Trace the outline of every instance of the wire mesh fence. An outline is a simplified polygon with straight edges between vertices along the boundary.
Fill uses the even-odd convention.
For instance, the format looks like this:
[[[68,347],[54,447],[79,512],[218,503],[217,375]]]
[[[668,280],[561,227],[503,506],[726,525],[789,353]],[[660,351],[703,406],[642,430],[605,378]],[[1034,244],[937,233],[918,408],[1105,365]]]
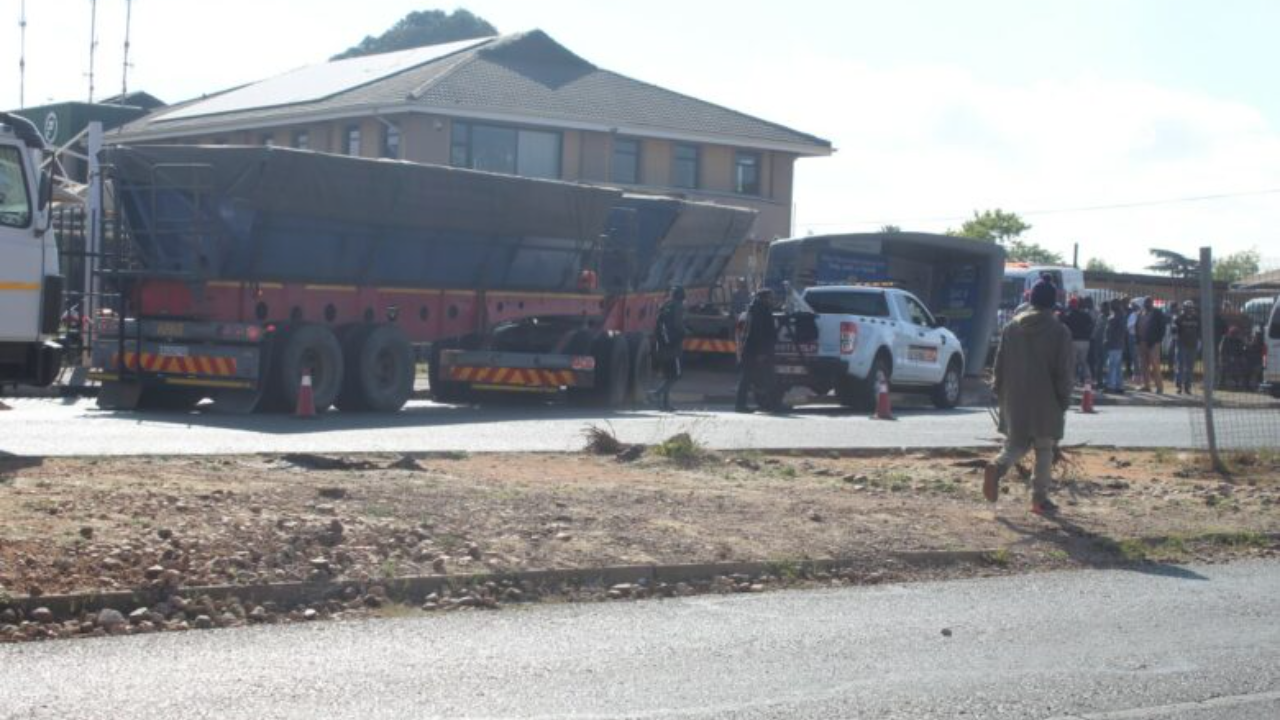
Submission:
[[[1191,417],[1193,436],[1202,448],[1213,453],[1216,463],[1221,455],[1280,451],[1280,316],[1276,315],[1280,293],[1280,259],[1264,259],[1259,272],[1219,288],[1201,283],[1204,290],[1195,301],[1171,308],[1167,347],[1171,359],[1162,371],[1174,381],[1175,389],[1196,400]],[[1199,269],[1212,278],[1212,261]]]

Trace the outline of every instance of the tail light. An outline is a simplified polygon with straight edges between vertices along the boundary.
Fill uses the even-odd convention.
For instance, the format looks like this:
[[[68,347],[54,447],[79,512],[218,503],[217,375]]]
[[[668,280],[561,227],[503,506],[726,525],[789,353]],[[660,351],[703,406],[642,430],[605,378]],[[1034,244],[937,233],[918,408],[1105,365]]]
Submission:
[[[840,323],[840,353],[843,355],[853,354],[856,348],[858,333],[858,323],[845,321]]]
[[[571,367],[573,370],[584,371],[591,371],[595,369],[595,359],[591,356],[574,356],[571,360]]]

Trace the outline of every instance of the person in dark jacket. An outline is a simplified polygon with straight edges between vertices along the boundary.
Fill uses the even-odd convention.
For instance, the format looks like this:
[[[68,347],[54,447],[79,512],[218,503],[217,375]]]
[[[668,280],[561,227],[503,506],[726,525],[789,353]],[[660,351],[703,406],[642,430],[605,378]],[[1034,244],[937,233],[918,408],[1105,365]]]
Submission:
[[[1089,363],[1089,347],[1094,325],[1094,321],[1087,311],[1081,307],[1081,301],[1073,296],[1069,301],[1068,308],[1061,316],[1061,320],[1071,332],[1075,359],[1074,375],[1077,383],[1091,383],[1093,379]]]
[[[1110,320],[1111,306],[1110,302],[1102,302],[1100,312],[1090,314],[1094,316],[1094,326],[1090,341],[1090,370],[1093,376],[1095,385],[1101,386],[1105,385],[1107,370],[1106,364],[1107,356],[1105,345],[1105,336],[1106,328]]]
[[[1179,394],[1190,394],[1195,365],[1198,358],[1202,333],[1202,327],[1199,314],[1192,300],[1186,300],[1183,304],[1182,310],[1174,322],[1176,337],[1177,371],[1175,376]]]
[[[657,405],[662,411],[671,412],[675,410],[670,402],[670,392],[682,374],[683,341],[686,333],[685,316],[685,289],[677,284],[671,288],[667,299],[660,308],[657,316],[654,337],[654,355],[662,380],[658,387],[647,393],[650,404]]]
[[[1034,448],[1036,457],[1033,484],[1032,513],[1052,516],[1058,509],[1048,496],[1055,448],[1064,435],[1065,415],[1071,401],[1075,355],[1070,331],[1051,312],[1056,298],[1052,284],[1041,281],[1032,290],[1032,308],[1019,314],[1003,329],[994,364],[994,389],[999,405],[999,430],[1006,436],[1003,451],[984,471],[983,493],[988,501],[995,502],[999,496],[999,482],[1005,474]]]
[[[1162,344],[1167,330],[1167,321],[1161,309],[1155,307],[1153,298],[1147,297],[1144,302],[1143,309],[1137,324],[1137,331],[1139,347],[1139,357],[1143,392],[1149,392],[1153,381],[1158,395],[1163,393],[1163,375],[1161,359]]]
[[[1127,345],[1128,335],[1126,306],[1124,300],[1114,300],[1111,304],[1111,313],[1104,332],[1104,348],[1107,358],[1107,379],[1106,388],[1109,393],[1124,393],[1124,374],[1123,357]]]
[[[763,390],[766,394],[772,387],[773,356],[777,333],[777,329],[773,311],[773,295],[771,289],[763,288],[756,292],[748,308],[745,328],[740,344],[740,371],[735,408],[737,412],[751,412],[748,401],[753,389]]]

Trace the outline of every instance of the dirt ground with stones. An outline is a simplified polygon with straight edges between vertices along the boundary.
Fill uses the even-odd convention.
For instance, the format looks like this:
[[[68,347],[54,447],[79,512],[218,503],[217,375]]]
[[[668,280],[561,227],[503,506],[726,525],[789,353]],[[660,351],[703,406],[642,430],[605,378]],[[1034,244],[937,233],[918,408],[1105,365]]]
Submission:
[[[711,453],[694,447],[663,457],[651,450],[628,449],[622,456],[586,454],[60,459],[0,458],[0,610],[8,596],[319,580],[352,581],[368,588],[395,577],[665,563],[851,558],[872,570],[889,551],[991,549],[988,572],[1276,554],[1280,523],[1280,456],[1239,456],[1229,481],[1206,470],[1203,458],[1190,454],[1077,449],[1060,469],[1056,491],[1063,513],[1050,520],[1028,513],[1029,489],[1012,473],[996,506],[981,499],[982,454],[966,451],[866,455]],[[361,592],[315,608],[227,607],[208,602],[198,614],[183,600],[124,619],[125,627],[146,623],[158,629],[233,624],[272,618],[305,619],[385,604]],[[452,605],[484,605],[521,596],[509,582]],[[15,637],[24,618],[0,616]],[[103,632],[92,618],[80,618],[82,632]],[[751,577],[732,581],[730,590],[758,585]]]

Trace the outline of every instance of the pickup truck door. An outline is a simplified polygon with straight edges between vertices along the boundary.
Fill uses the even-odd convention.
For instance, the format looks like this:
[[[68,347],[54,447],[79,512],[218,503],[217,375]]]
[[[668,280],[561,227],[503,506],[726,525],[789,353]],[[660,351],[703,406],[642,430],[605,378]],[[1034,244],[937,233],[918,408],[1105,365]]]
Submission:
[[[932,316],[916,298],[908,294],[897,295],[900,308],[904,314],[904,319],[900,324],[900,333],[904,339],[903,365],[905,372],[900,379],[911,382],[934,383],[941,380],[944,369],[942,365],[945,336],[942,330],[938,328]]]
[[[42,243],[33,233],[34,213],[34,198],[25,164],[28,156],[23,148],[13,145],[0,145],[0,340],[30,342],[38,338],[42,282],[44,275],[44,253]]]

